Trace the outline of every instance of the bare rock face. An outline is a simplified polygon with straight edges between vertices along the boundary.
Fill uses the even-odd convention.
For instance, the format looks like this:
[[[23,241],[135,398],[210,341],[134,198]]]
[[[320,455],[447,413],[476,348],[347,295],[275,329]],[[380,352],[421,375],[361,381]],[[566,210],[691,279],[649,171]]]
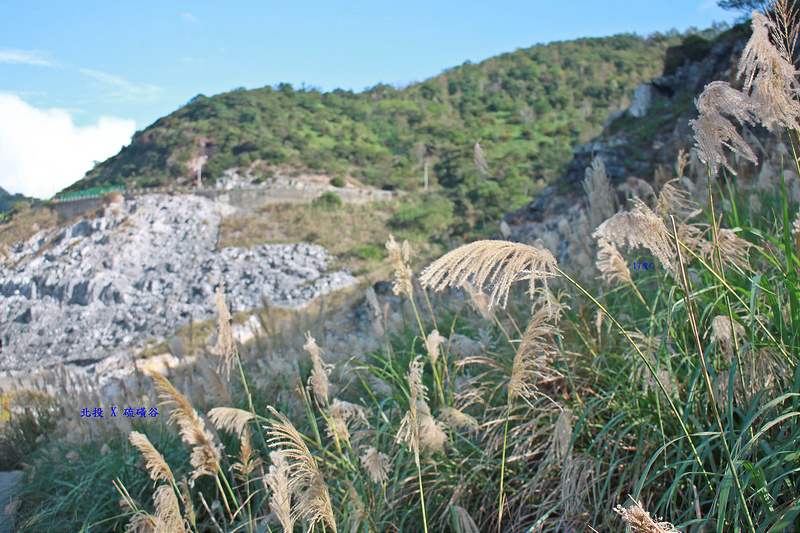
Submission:
[[[91,371],[98,362],[114,358],[125,362],[150,339],[168,337],[191,320],[202,321],[216,316],[213,300],[214,290],[222,281],[232,313],[261,307],[263,298],[271,305],[296,308],[325,293],[356,283],[356,279],[344,271],[326,272],[331,258],[322,246],[305,244],[264,245],[215,251],[221,217],[235,209],[199,196],[143,195],[130,202],[111,204],[93,218],[85,218],[62,229],[39,232],[26,242],[19,243],[0,269],[0,371],[16,371],[66,364],[82,366]]]

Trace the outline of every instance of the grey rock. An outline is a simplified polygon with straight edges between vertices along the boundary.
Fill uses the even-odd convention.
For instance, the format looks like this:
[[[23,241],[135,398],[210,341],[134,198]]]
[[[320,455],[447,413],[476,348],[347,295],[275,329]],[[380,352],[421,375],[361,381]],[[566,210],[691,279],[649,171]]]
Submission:
[[[319,295],[356,283],[356,278],[345,272],[327,272],[331,257],[323,247],[307,244],[258,245],[248,249],[238,247],[215,250],[221,218],[236,209],[196,195],[141,195],[114,210],[107,209],[95,218],[85,218],[59,230],[46,230],[17,245],[4,265],[0,265],[0,370],[21,371],[70,363],[93,372],[98,362],[111,369],[122,366],[150,340],[169,338],[190,320],[203,321],[217,316],[212,296],[222,281],[232,312],[252,310],[261,306],[263,296],[271,306],[300,308]]]
[[[654,101],[654,91],[652,83],[642,83],[634,89],[633,98],[631,105],[627,110],[628,115],[636,118],[640,118],[644,117]]]

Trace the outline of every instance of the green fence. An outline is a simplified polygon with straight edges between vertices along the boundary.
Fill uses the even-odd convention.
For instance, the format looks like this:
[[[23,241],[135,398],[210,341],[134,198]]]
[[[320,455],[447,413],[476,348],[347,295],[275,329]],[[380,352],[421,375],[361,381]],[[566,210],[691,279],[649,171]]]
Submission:
[[[63,200],[82,197],[103,195],[115,190],[124,191],[125,187],[123,186],[111,186],[109,187],[105,187],[90,189],[63,194],[57,197],[58,200]]]

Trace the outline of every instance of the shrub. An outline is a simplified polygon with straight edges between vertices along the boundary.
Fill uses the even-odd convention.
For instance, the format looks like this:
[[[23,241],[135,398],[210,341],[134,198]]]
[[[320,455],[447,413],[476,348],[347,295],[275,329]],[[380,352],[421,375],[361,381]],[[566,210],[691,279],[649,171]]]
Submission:
[[[62,412],[61,406],[56,398],[46,393],[36,390],[18,390],[11,398],[12,419],[0,427],[0,449],[4,451],[0,456],[0,471],[14,470],[20,468],[22,462],[27,460],[31,453],[37,449],[40,436],[49,434],[54,428]]]
[[[325,191],[321,196],[317,198],[312,201],[312,206],[318,208],[325,210],[333,210],[337,208],[342,206],[342,202],[341,198],[337,194],[330,191]]]
[[[333,187],[342,188],[346,185],[345,184],[344,179],[338,176],[337,176],[333,178],[332,178],[330,183]]]
[[[422,195],[418,202],[403,205],[389,220],[389,228],[399,231],[417,232],[428,235],[447,229],[454,222],[454,204],[449,200],[435,193]]]
[[[350,254],[363,260],[381,260],[385,254],[385,249],[381,246],[366,244],[357,244],[351,249]]]

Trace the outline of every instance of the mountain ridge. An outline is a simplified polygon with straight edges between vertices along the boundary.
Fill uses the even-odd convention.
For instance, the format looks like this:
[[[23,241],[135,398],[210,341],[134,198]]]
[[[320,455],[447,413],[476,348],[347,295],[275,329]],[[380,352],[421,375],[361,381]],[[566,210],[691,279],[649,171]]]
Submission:
[[[680,44],[684,36],[677,33],[644,37],[628,34],[557,42],[520,49],[475,64],[467,63],[445,70],[437,76],[399,90],[381,83],[360,93],[338,90],[323,93],[313,88],[294,89],[289,83],[249,90],[240,89],[210,97],[199,94],[182,107],[134,135],[131,143],[63,192],[110,185],[140,186],[190,183],[201,165],[204,179],[213,183],[227,169],[250,175],[257,182],[273,176],[311,174],[377,188],[415,190],[422,186],[426,162],[432,186],[445,190],[457,215],[475,221],[484,216],[496,221],[507,211],[524,204],[534,192],[559,175],[572,158],[571,148],[600,134],[608,114],[628,107],[634,87],[662,73],[667,50]],[[479,176],[473,168],[473,146],[480,139],[491,175]],[[713,29],[701,34],[713,38]]]

